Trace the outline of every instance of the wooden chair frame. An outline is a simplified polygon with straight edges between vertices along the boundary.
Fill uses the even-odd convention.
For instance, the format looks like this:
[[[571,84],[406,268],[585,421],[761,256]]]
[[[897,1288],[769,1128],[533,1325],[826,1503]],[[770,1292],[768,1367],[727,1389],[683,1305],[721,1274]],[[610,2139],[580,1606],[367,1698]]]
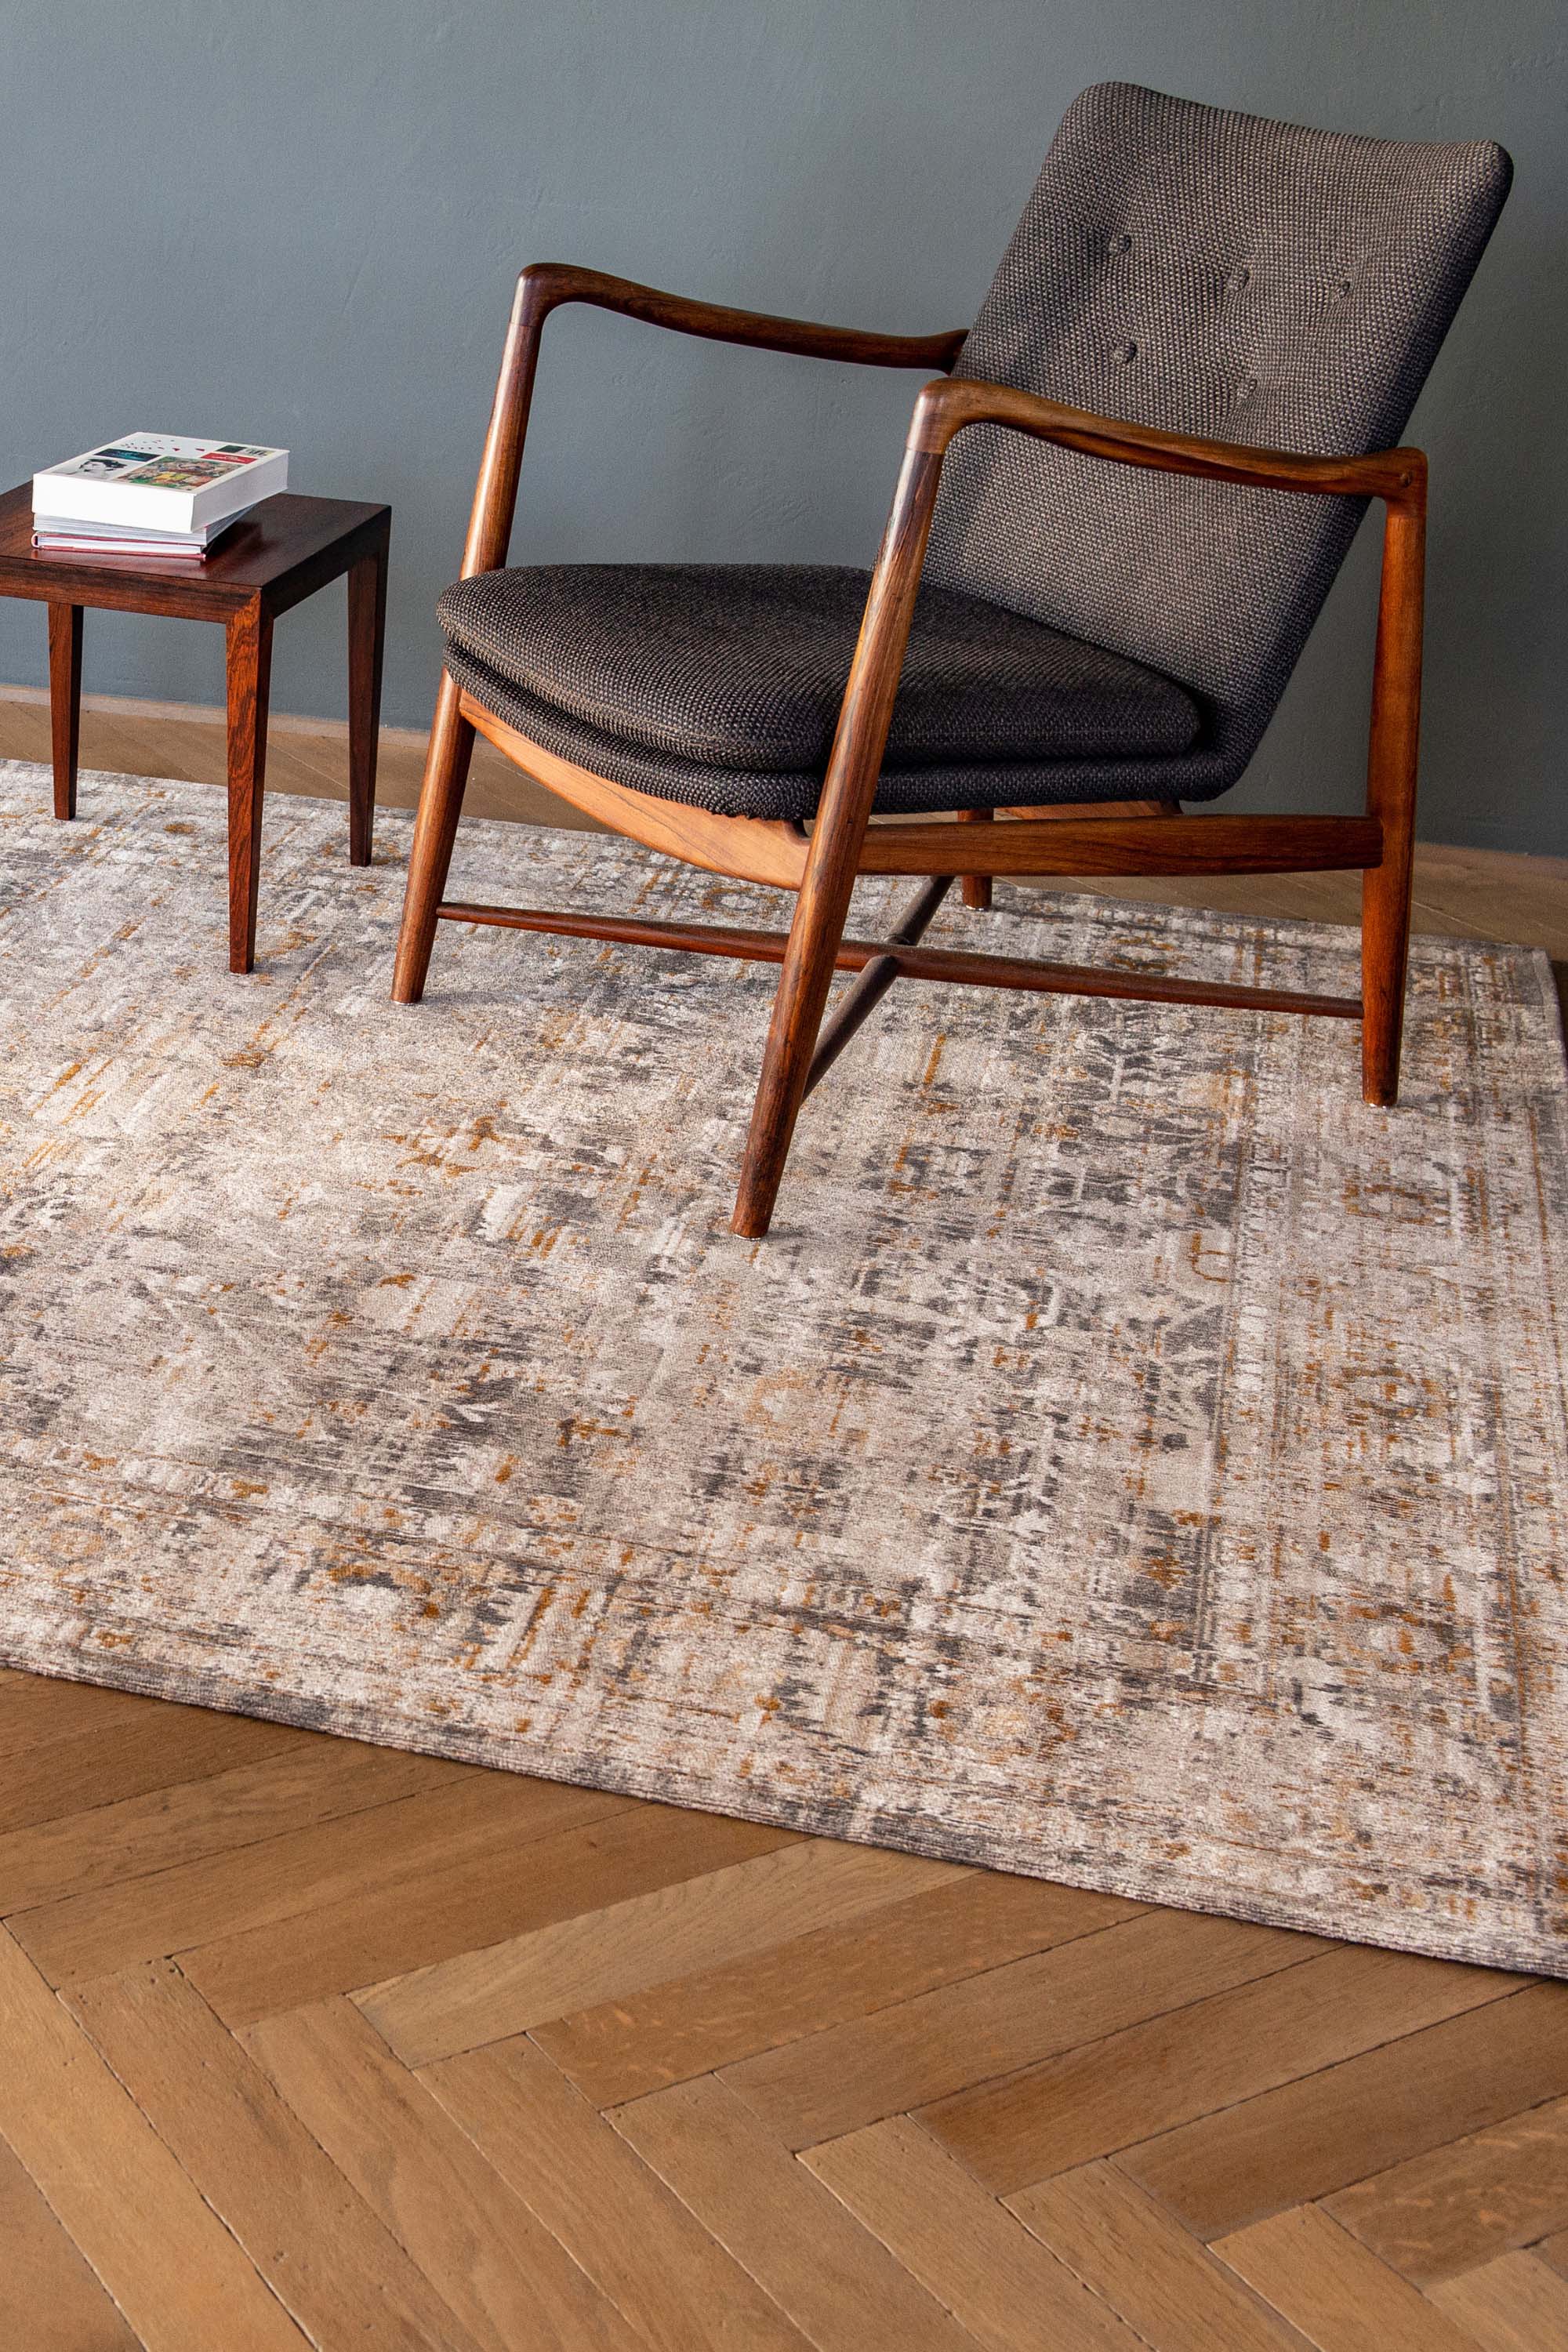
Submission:
[[[813,826],[721,815],[626,788],[562,760],[495,717],[443,673],[416,821],[393,991],[399,1003],[421,998],[438,920],[492,924],[776,962],[782,965],[731,1227],[753,1238],[767,1232],[801,1102],[895,979],[907,976],[1025,990],[1293,1012],[1362,1021],[1363,1098],[1389,1106],[1397,1095],[1409,929],[1421,669],[1426,458],[1413,447],[1353,457],[1311,457],[1189,438],[1094,415],[1008,387],[942,375],[919,393]],[[1364,815],[1184,815],[1153,802],[1070,811],[966,812],[961,835],[951,821],[870,821],[944,455],[955,434],[980,421],[999,424],[1100,459],[1254,487],[1383,499],[1385,513]],[[1344,998],[921,948],[920,938],[956,877],[969,904],[985,907],[995,874],[1105,876],[1363,870],[1362,994]],[[701,867],[798,893],[788,934],[447,901],[446,883],[476,730],[552,793],[620,833]],[[952,369],[967,331],[917,337],[882,335],[738,311],[563,265],[533,265],[519,279],[465,546],[464,578],[505,564],[543,320],[560,304],[581,301],[698,337],[868,365]],[[931,877],[889,940],[851,940],[843,932],[857,877],[889,873]],[[822,1020],[835,971],[859,973],[825,1028]]]

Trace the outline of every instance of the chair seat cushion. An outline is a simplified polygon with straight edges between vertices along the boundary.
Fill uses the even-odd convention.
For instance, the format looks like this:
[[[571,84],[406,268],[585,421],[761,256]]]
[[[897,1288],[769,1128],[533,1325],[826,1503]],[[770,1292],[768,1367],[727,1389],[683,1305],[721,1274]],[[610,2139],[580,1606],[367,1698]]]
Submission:
[[[577,722],[670,759],[754,773],[822,772],[826,762],[867,596],[869,574],[843,566],[626,564],[517,568],[477,575],[446,590],[437,613],[449,651]],[[901,767],[1181,754],[1203,724],[1199,707],[1181,687],[1155,671],[962,592],[928,586],[920,594],[891,728],[886,763]]]

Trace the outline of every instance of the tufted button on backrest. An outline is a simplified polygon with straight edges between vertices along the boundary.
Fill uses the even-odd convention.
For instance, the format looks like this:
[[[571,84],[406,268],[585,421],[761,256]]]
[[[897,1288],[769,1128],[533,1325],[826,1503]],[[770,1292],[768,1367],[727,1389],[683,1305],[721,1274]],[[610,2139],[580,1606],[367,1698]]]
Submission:
[[[1385,142],[1272,122],[1115,83],[1088,90],[1069,110],[954,372],[1165,429],[1311,453],[1362,452],[1395,443],[1505,199],[1512,167],[1500,147]],[[926,573],[1165,672],[1206,699],[1217,791],[1239,774],[1266,724],[1361,518],[1356,503],[1196,481],[1094,460],[988,425],[960,434],[944,465]]]

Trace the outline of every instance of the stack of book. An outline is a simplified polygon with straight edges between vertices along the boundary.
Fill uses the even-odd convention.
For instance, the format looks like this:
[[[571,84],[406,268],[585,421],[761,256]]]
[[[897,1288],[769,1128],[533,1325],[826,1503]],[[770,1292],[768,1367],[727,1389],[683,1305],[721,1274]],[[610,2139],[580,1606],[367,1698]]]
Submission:
[[[286,488],[287,449],[138,431],[35,475],[33,484],[33,547],[47,551],[102,555],[203,559],[216,540],[263,500]]]

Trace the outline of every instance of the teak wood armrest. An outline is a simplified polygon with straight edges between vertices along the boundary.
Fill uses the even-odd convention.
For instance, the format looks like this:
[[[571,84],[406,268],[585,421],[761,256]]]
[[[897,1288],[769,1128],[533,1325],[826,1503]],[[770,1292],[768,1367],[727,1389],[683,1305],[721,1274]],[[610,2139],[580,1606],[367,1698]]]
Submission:
[[[569,302],[586,303],[692,336],[752,347],[847,362],[886,367],[951,367],[968,333],[962,328],[922,336],[898,335],[838,327],[735,309],[675,294],[572,264],[531,264],[520,274],[519,293],[542,321],[551,310]]]
[[[1362,456],[1314,456],[1193,437],[1143,426],[1067,406],[1021,390],[969,378],[944,378],[926,385],[918,398],[906,448],[941,458],[958,432],[979,422],[1001,425],[1093,457],[1153,469],[1261,488],[1408,501],[1425,496],[1427,460],[1418,448],[1400,447]]]
[[[968,331],[960,328],[925,336],[899,336],[830,326],[742,310],[679,296],[572,264],[530,264],[519,275],[463,558],[463,578],[500,567],[506,561],[543,322],[553,310],[572,302],[585,303],[696,337],[783,352],[875,366],[945,369],[952,364]]]

